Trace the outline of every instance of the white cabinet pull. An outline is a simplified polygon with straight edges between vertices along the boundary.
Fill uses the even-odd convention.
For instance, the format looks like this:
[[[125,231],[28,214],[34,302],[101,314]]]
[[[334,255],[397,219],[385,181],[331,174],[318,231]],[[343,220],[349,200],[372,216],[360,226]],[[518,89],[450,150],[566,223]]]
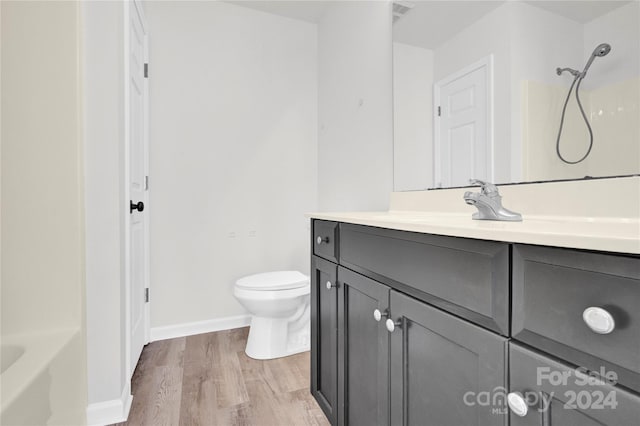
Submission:
[[[524,399],[518,392],[512,392],[507,395],[507,402],[509,407],[512,412],[518,416],[523,417],[527,415],[528,409],[528,405]]]
[[[401,325],[401,321],[400,320],[396,321],[392,320],[394,319],[388,318],[385,323],[386,327],[389,332],[393,332],[394,331],[396,326],[400,326]]]
[[[334,284],[329,281],[328,282],[327,280],[326,285],[327,290],[331,290],[334,286],[335,288],[335,284]]]
[[[615,321],[612,315],[604,309],[599,307],[589,307],[584,310],[582,317],[584,321],[593,332],[600,334],[610,334],[615,328]]]
[[[388,315],[388,311],[382,312],[378,309],[375,309],[373,313],[374,318],[377,322],[381,321],[382,317],[387,317]]]

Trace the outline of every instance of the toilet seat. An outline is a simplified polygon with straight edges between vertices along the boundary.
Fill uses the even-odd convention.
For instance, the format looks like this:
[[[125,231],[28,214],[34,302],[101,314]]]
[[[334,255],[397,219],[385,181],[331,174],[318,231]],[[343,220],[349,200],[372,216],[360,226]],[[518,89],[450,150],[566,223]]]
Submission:
[[[257,291],[290,290],[307,286],[309,283],[309,277],[297,271],[277,271],[273,272],[262,273],[244,277],[236,281],[236,287],[239,289]]]
[[[234,289],[233,293],[236,298],[250,299],[255,301],[260,300],[266,301],[273,300],[281,300],[295,298],[304,295],[310,294],[310,286],[305,286],[291,289],[277,290],[263,290],[247,289],[236,286]]]

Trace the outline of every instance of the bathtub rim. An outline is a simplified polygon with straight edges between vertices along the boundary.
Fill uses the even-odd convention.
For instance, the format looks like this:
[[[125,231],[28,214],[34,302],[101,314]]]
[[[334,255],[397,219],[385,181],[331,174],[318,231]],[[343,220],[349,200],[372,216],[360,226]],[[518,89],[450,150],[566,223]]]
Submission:
[[[25,352],[25,348],[23,346],[19,345],[4,343],[0,343],[0,364],[5,364],[7,357],[12,360],[5,366],[0,366],[0,376],[19,360]],[[7,353],[6,351],[10,351]]]
[[[16,400],[42,373],[46,371],[54,360],[80,332],[80,328],[67,328],[29,333],[15,334],[2,336],[2,343],[6,345],[19,346],[23,347],[24,353],[0,375],[0,392],[1,396],[0,407],[0,414],[13,404]]]

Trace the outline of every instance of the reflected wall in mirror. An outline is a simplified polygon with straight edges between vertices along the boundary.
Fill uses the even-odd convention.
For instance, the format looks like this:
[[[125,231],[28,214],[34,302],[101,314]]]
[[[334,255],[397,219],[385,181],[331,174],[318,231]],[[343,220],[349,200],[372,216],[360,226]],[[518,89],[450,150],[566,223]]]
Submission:
[[[394,1],[393,45],[394,87],[394,189],[398,191],[467,185],[470,178],[485,179],[499,183],[640,174],[640,1]]]

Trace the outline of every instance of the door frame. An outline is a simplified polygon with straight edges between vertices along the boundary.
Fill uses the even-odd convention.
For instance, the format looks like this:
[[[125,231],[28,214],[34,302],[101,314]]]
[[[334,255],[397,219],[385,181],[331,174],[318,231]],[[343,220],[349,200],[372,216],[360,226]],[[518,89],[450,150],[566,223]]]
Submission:
[[[123,83],[123,144],[121,156],[121,186],[122,196],[121,200],[122,240],[122,275],[124,302],[124,315],[120,315],[124,320],[125,348],[124,346],[126,380],[130,381],[136,365],[131,365],[131,348],[132,344],[131,327],[131,300],[130,295],[131,285],[130,214],[129,210],[130,196],[130,150],[131,142],[130,137],[131,123],[129,75],[131,47],[131,32],[130,27],[133,12],[138,15],[145,31],[144,48],[144,61],[148,64],[148,24],[139,0],[123,1]],[[149,128],[148,124],[149,110],[149,94],[148,79],[144,77],[144,97],[143,140],[145,163],[145,176],[149,176]],[[146,217],[144,227],[145,236],[144,241],[144,250],[145,288],[150,288],[149,265],[149,222],[148,209],[149,191],[147,186],[144,199]],[[150,301],[144,305],[144,344],[150,343]]]
[[[488,178],[491,182],[495,182],[494,157],[494,60],[494,54],[489,55],[457,71],[434,83],[433,92],[433,99],[434,129],[433,140],[434,186],[438,185],[442,180],[442,173],[440,159],[442,153],[442,149],[440,141],[440,116],[438,116],[438,107],[441,106],[441,88],[455,80],[459,79],[465,75],[482,68],[486,68],[487,108],[486,145],[486,151]]]

